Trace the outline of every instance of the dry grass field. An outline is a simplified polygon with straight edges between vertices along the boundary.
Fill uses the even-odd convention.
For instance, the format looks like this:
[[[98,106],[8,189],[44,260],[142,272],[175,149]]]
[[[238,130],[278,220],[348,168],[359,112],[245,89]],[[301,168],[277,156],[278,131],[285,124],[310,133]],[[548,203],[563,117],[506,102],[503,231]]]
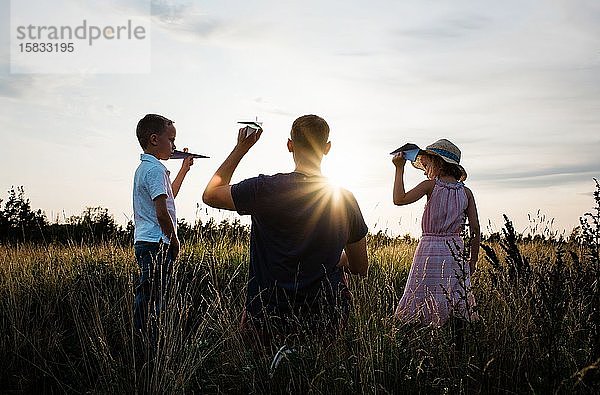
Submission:
[[[238,328],[243,305],[248,261],[247,240],[228,237],[203,238],[201,234],[186,242],[177,266],[167,312],[161,317],[158,347],[152,358],[147,346],[134,332],[132,322],[133,285],[137,274],[132,248],[109,242],[93,245],[0,245],[0,388],[2,392],[49,393],[457,393],[600,393],[600,316],[599,211],[589,216],[576,239],[559,240],[542,237],[524,238],[514,233],[509,222],[498,239],[487,242],[472,282],[481,320],[463,325],[451,323],[439,329],[400,324],[391,317],[404,286],[416,244],[408,240],[371,237],[368,245],[371,265],[368,278],[350,281],[355,303],[347,331],[334,345],[315,341],[286,344],[296,352],[286,354],[275,368],[272,360],[283,343],[257,349],[240,335]]]

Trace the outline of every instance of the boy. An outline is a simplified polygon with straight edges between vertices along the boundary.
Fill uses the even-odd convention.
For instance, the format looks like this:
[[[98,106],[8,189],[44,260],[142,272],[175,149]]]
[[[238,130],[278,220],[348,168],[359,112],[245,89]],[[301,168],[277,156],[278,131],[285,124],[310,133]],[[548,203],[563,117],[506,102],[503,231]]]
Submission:
[[[236,146],[209,182],[203,194],[203,201],[213,207],[237,211],[242,215],[251,215],[250,265],[245,312],[242,325],[252,328],[264,343],[274,336],[303,333],[308,330],[310,336],[336,337],[344,327],[349,310],[350,296],[344,277],[343,265],[353,274],[366,275],[368,265],[366,246],[367,227],[354,196],[347,190],[334,188],[321,173],[321,161],[331,147],[328,124],[322,118],[315,115],[305,115],[295,120],[287,144],[288,151],[292,153],[295,166],[294,172],[251,178],[230,186],[231,176],[241,160],[262,135],[262,129],[246,137],[244,129],[240,129]]]
[[[193,157],[184,158],[182,166],[173,183],[170,182],[169,172],[159,160],[168,160],[175,149],[176,130],[172,121],[160,115],[148,114],[138,122],[136,133],[139,142],[144,152],[141,156],[141,162],[135,173],[133,187],[134,229],[134,246],[136,259],[141,271],[139,282],[135,290],[134,315],[134,322],[136,329],[146,332],[147,326],[149,305],[153,306],[155,314],[159,313],[161,305],[161,290],[165,289],[173,260],[177,258],[180,246],[176,230],[177,223],[174,200],[188,171],[193,164]]]

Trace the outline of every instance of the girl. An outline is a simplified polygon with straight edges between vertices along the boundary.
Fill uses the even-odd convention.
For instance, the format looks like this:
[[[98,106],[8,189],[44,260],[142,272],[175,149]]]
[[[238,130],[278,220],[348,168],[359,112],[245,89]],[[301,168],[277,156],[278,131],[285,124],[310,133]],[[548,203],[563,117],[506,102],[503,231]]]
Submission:
[[[463,167],[459,164],[461,153],[456,145],[445,139],[441,139],[430,145],[418,155],[412,166],[424,170],[428,179],[422,182],[410,191],[405,192],[403,176],[406,161],[402,152],[394,156],[393,163],[396,167],[393,194],[394,205],[404,205],[412,203],[427,195],[427,200],[422,220],[422,236],[417,247],[403,295],[394,314],[403,321],[418,320],[424,325],[442,326],[452,315],[471,320],[478,318],[473,310],[475,303],[470,287],[470,274],[475,271],[480,242],[480,231],[477,211],[472,191],[462,183],[468,177]],[[462,261],[463,241],[460,234],[466,217],[468,218],[470,233],[470,254],[467,266]]]

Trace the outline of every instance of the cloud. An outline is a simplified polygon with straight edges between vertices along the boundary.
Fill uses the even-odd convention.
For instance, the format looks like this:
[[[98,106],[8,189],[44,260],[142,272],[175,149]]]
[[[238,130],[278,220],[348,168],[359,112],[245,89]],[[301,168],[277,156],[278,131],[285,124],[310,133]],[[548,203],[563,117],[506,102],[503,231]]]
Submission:
[[[228,46],[236,46],[260,36],[265,29],[265,25],[257,26],[252,19],[244,19],[240,20],[232,13],[220,15],[214,12],[210,13],[192,2],[159,1],[153,0],[151,10],[153,21],[160,28],[170,33],[172,37],[179,41],[187,42],[191,41],[208,44],[216,44]]]
[[[209,39],[227,31],[227,24],[222,20],[214,17],[210,17],[188,6],[178,5],[170,7],[164,6],[156,10],[154,6],[152,14],[154,19],[163,28],[178,33],[183,37],[205,40]]]
[[[151,14],[157,17],[161,20],[168,23],[171,22],[171,23],[180,21],[184,19],[186,14],[192,9],[192,5],[189,3],[185,3],[172,1],[158,0],[151,0]]]
[[[41,104],[51,106],[56,106],[59,102],[62,103],[68,90],[72,89],[76,92],[80,92],[79,88],[85,80],[92,77],[78,74],[10,74],[10,65],[5,65],[0,65],[0,70],[5,69],[7,72],[0,72],[0,97],[20,100],[25,102],[29,105],[36,104]]]
[[[334,53],[338,56],[351,57],[370,57],[378,54],[377,52],[373,51],[369,51],[363,50],[365,51],[341,51]]]
[[[83,95],[80,88],[84,82],[93,76],[87,76],[80,74],[10,74],[0,74],[0,97],[4,97],[24,101],[29,105],[38,104],[50,107],[57,107],[64,108],[64,103]]]
[[[290,111],[287,111],[279,107],[274,105],[268,100],[262,97],[255,97],[252,101],[257,105],[258,105],[262,112],[276,115],[280,115],[288,117],[293,117],[296,115]]]
[[[488,170],[484,174],[474,175],[471,179],[476,181],[481,184],[489,184],[506,186],[507,185],[524,187],[541,188],[559,185],[587,182],[600,176],[600,164],[596,161],[579,164],[570,164],[551,166],[539,169],[524,170],[511,172],[495,172]]]
[[[0,73],[0,97],[13,98],[20,98],[26,95],[30,91],[32,90],[35,82],[33,75],[25,74],[16,74]]]
[[[482,15],[466,15],[458,17],[452,17],[439,21],[432,21],[429,24],[412,28],[397,29],[394,33],[402,38],[410,38],[423,40],[440,39],[444,40],[453,39],[463,39],[469,35],[481,34],[479,32],[489,26],[494,21],[490,18]]]

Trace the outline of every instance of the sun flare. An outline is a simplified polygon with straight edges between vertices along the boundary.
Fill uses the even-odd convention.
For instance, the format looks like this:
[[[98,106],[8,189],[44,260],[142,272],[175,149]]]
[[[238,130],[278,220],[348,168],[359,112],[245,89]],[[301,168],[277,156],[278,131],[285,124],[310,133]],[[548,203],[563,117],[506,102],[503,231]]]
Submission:
[[[351,189],[353,181],[353,176],[352,165],[348,164],[348,163],[341,160],[335,160],[338,158],[328,158],[332,160],[327,160],[323,162],[323,175],[327,177],[331,185],[337,188],[342,188]]]

